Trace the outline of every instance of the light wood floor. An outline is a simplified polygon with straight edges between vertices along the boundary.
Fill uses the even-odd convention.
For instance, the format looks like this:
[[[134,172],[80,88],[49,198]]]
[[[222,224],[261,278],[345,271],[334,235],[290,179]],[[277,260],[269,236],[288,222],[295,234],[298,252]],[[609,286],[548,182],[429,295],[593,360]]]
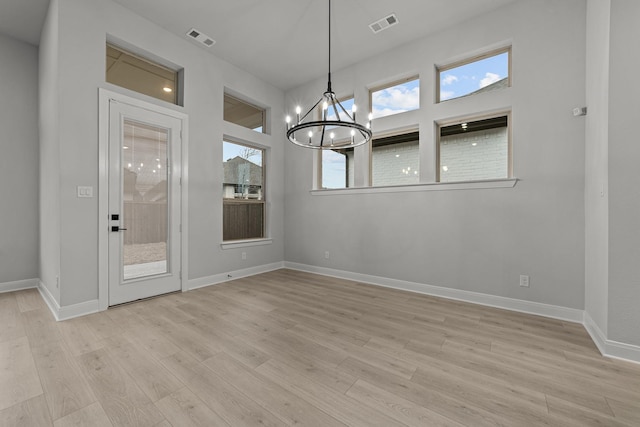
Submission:
[[[62,322],[55,322],[36,290],[0,294],[0,426],[103,426],[138,425],[161,426],[345,426],[536,426],[640,426],[640,365],[602,358],[581,325],[382,288],[287,270],[281,270],[186,293],[169,295]]]

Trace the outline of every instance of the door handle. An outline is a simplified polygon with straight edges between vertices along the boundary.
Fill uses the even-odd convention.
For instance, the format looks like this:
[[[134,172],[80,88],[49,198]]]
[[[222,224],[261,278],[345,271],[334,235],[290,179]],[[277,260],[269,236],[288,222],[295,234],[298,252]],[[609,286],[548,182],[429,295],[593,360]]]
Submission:
[[[111,226],[111,231],[114,232],[124,231],[128,229],[126,228],[121,228],[118,226]]]

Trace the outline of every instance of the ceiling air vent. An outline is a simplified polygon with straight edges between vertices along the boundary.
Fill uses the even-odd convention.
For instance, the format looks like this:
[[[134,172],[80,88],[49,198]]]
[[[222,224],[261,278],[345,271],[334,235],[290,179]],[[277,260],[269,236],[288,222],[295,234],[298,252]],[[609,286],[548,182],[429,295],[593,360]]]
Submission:
[[[186,33],[190,38],[191,38],[206,46],[207,47],[211,47],[217,42],[205,34],[193,28]]]
[[[384,18],[374,22],[369,25],[374,34],[386,29],[398,23],[397,17],[394,13]]]

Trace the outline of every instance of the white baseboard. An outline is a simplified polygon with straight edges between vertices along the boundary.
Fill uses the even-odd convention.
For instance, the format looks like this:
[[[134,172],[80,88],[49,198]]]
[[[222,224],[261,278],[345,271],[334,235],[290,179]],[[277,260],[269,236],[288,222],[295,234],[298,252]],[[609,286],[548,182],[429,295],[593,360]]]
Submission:
[[[38,289],[48,307],[57,321],[61,321],[95,313],[100,311],[99,302],[97,299],[67,306],[60,306],[56,300],[43,283],[39,281]]]
[[[285,268],[297,270],[350,280],[380,286],[419,293],[434,296],[467,302],[541,316],[577,323],[583,323],[583,310],[575,309],[516,299],[436,286],[351,272],[290,262],[285,262]]]
[[[0,293],[16,291],[26,289],[37,288],[39,283],[39,279],[26,279],[28,280],[23,280],[1,283],[0,284]]]
[[[47,287],[40,280],[38,283],[38,290],[40,294],[50,310],[57,321],[60,320],[58,315],[60,308],[59,304],[53,296],[49,291]]]
[[[209,286],[214,285],[244,277],[247,277],[280,269],[284,267],[284,262],[278,262],[276,263],[268,264],[219,274],[195,279],[190,279],[188,282],[188,286],[187,291]]]
[[[640,346],[631,345],[610,340],[608,340],[603,332],[588,313],[585,310],[583,323],[587,331],[598,348],[602,355],[613,358],[620,359],[637,363],[640,363]]]

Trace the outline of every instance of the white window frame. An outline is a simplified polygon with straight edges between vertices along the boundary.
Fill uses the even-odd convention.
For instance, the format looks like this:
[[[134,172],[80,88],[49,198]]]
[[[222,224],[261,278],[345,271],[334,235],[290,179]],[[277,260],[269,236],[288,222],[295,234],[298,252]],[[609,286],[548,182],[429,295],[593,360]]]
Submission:
[[[222,139],[223,144],[226,142],[245,147],[262,151],[262,192],[263,218],[262,237],[242,239],[224,240],[224,201],[225,199],[223,191],[222,198],[221,233],[222,239],[221,248],[226,249],[240,247],[252,246],[271,243],[271,239],[268,237],[269,233],[268,218],[268,201],[267,171],[268,163],[267,159],[270,149],[261,145],[231,137],[224,135]],[[224,155],[221,163],[225,162]],[[224,171],[223,173],[223,183],[224,185]]]

